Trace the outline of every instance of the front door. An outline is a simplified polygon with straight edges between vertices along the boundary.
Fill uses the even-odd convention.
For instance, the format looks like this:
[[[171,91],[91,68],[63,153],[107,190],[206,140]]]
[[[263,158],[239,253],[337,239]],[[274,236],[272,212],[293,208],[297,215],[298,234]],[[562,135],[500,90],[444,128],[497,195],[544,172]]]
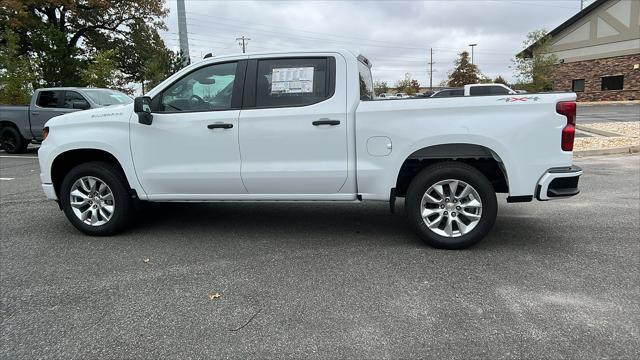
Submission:
[[[238,141],[238,122],[244,73],[246,61],[205,65],[185,75],[153,98],[152,103],[153,120],[151,125],[140,124],[135,113],[131,121],[131,148],[136,174],[150,200],[161,200],[166,199],[203,200],[216,198],[215,194],[246,194],[240,175],[240,157]]]
[[[248,192],[252,194],[334,194],[339,192],[347,178],[347,143],[345,63],[341,57],[299,57],[250,60],[247,75],[245,99],[240,118],[240,148],[242,160],[242,179]]]

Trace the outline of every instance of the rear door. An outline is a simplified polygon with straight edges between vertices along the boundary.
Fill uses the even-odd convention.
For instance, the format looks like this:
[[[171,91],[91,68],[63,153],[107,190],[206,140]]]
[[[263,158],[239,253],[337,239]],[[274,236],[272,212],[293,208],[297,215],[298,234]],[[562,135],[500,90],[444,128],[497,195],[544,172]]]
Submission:
[[[65,113],[62,109],[63,100],[64,94],[64,90],[41,90],[37,95],[35,102],[35,106],[33,106],[30,112],[30,120],[32,133],[39,137],[46,122],[53,117],[61,115]]]
[[[327,56],[305,57],[267,58],[249,60],[243,105],[239,121],[240,130],[241,176],[247,191],[252,194],[337,194],[347,179],[346,71],[346,61],[340,56]]]

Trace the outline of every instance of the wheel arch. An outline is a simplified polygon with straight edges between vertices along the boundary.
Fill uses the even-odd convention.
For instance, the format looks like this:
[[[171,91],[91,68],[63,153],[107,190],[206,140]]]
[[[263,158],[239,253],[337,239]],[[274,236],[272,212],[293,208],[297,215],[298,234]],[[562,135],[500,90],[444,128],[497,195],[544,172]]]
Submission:
[[[415,176],[423,169],[436,163],[446,161],[458,161],[474,167],[486,176],[489,180],[497,193],[509,193],[509,180],[505,163],[498,153],[484,145],[469,143],[447,143],[421,147],[406,156],[397,174],[396,178],[394,196],[404,197],[409,185]]]
[[[121,162],[111,153],[105,150],[88,148],[79,148],[65,151],[57,155],[53,160],[51,164],[51,180],[56,194],[59,199],[59,191],[63,180],[67,173],[73,168],[83,163],[94,161],[102,161],[110,163],[117,167],[133,194],[136,194],[136,192]]]

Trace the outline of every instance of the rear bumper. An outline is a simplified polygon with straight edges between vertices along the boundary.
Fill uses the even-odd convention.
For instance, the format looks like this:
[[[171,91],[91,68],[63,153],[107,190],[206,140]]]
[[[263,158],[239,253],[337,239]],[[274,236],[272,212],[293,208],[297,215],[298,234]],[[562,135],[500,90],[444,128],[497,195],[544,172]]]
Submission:
[[[536,198],[541,201],[571,197],[579,193],[578,184],[579,178],[583,173],[582,169],[578,166],[574,165],[570,167],[552,168],[545,172],[539,181],[536,190]]]

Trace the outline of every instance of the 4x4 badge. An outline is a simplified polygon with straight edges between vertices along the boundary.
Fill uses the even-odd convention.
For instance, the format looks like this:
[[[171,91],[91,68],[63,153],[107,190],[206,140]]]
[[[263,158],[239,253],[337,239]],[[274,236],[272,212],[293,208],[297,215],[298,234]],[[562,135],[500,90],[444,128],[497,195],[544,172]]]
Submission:
[[[514,102],[526,102],[530,100],[537,101],[540,99],[539,97],[535,96],[529,96],[527,97],[509,97],[497,99],[497,101]]]

